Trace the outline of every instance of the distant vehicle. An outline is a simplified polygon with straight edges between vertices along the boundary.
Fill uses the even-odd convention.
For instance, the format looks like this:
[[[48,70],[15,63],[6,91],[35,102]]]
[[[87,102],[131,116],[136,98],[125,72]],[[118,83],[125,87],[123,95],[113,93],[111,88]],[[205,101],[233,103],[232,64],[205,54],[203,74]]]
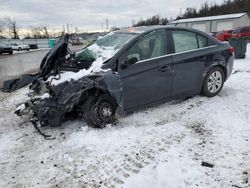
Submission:
[[[232,37],[232,34],[233,30],[222,30],[224,31],[220,31],[215,35],[215,39],[216,38],[221,41],[228,41],[228,39]]]
[[[184,98],[199,94],[202,94],[208,97],[216,96],[221,90],[225,81],[226,81],[232,72],[234,60],[234,49],[227,43],[221,42],[207,34],[198,30],[175,27],[151,27],[141,27],[124,29],[119,31],[112,32],[103,37],[98,39],[91,45],[72,55],[67,52],[68,35],[62,37],[46,57],[43,61],[40,67],[40,75],[31,85],[32,94],[30,100],[17,108],[16,114],[20,115],[27,110],[32,115],[33,123],[40,122],[41,126],[59,126],[65,120],[78,117],[84,119],[90,127],[101,128],[110,123],[114,123],[116,110],[128,113],[177,98]],[[25,84],[20,83],[22,87]]]
[[[73,37],[70,41],[72,45],[83,45],[84,41],[81,37]]]
[[[232,38],[245,37],[250,37],[250,26],[246,26],[244,27],[240,27],[236,29],[232,32]]]
[[[12,43],[8,46],[11,46],[13,50],[15,50],[20,51],[25,50],[29,51],[30,49],[29,45],[20,44],[14,43]]]
[[[217,32],[211,32],[208,34],[214,37],[216,36]]]
[[[1,44],[0,42],[0,54],[5,53],[7,53],[11,55],[12,53],[13,55],[13,51],[12,47],[5,45],[7,44]]]
[[[36,44],[29,44],[30,49],[38,49],[38,45]]]

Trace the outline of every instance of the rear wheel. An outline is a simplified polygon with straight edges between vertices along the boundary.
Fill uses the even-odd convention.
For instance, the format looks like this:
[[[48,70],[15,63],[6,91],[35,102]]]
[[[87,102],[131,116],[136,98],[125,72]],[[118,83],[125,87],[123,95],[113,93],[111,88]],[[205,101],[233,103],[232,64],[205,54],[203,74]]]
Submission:
[[[104,128],[106,124],[109,124],[114,122],[115,120],[115,114],[117,107],[117,105],[114,99],[110,96],[106,94],[102,95],[101,95],[98,97],[90,96],[87,100],[84,105],[84,118],[86,122],[90,127],[99,128]]]
[[[203,95],[207,96],[208,97],[213,97],[217,95],[221,90],[223,86],[225,78],[224,72],[221,67],[216,67],[212,69],[208,72],[208,73],[204,81],[202,91]]]

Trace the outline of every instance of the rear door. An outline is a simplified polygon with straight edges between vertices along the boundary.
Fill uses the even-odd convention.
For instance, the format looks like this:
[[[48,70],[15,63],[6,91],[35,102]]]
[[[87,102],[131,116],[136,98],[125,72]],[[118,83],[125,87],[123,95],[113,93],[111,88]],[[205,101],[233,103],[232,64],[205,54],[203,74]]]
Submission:
[[[216,48],[216,46],[208,46],[208,40],[206,37],[191,31],[183,30],[171,30],[172,35],[173,51],[174,51],[173,58],[173,69],[174,73],[173,80],[173,96],[182,96],[196,94],[200,92],[201,90],[204,75],[203,75],[206,69],[209,65],[209,63],[213,56],[211,52],[210,48]]]
[[[128,111],[138,109],[166,99],[171,96],[172,76],[172,58],[167,55],[167,40],[165,28],[151,32],[142,38],[129,48],[127,52],[119,59],[118,67],[118,71],[120,75],[122,84],[122,100],[123,110]],[[132,58],[139,60],[124,67],[124,62]]]

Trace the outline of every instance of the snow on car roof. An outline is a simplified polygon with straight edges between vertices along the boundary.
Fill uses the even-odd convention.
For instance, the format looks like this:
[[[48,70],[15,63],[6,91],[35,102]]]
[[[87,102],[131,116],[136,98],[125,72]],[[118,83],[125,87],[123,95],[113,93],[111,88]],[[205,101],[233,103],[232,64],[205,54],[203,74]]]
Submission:
[[[143,33],[147,31],[149,31],[155,29],[167,27],[166,25],[156,25],[152,26],[147,26],[131,27],[116,31],[119,32],[132,33],[139,34]]]
[[[214,16],[202,17],[194,18],[184,19],[180,19],[169,23],[172,24],[180,23],[195,22],[201,21],[214,20],[228,19],[232,19],[239,18],[245,15],[247,13],[239,13],[235,14],[230,14],[224,15]]]

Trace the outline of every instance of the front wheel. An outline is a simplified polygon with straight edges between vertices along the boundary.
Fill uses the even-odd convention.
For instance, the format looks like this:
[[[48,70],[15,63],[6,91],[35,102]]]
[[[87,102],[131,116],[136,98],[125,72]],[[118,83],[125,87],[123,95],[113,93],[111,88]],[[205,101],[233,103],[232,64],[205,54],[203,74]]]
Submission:
[[[225,79],[225,75],[223,69],[219,67],[215,67],[208,72],[203,84],[202,90],[202,94],[208,97],[213,97],[217,95],[221,90],[223,87],[223,86]]]
[[[110,96],[106,94],[102,95],[101,95],[98,97],[90,96],[84,104],[84,118],[86,122],[90,127],[97,128],[104,128],[106,124],[109,124],[114,122],[115,120],[115,114],[117,107],[117,105],[114,99]]]

